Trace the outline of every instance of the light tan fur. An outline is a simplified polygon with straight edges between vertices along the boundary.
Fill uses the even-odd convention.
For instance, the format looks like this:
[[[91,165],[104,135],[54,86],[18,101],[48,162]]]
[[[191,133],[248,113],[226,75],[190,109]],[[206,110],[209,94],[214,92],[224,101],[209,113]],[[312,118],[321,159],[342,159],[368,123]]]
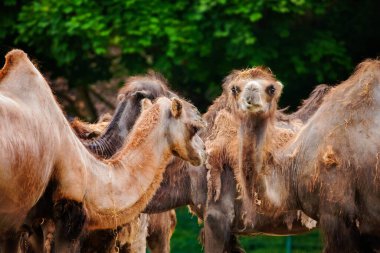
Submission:
[[[103,114],[99,119],[97,123],[92,124],[85,122],[81,121],[77,118],[74,119],[70,124],[78,136],[78,137],[86,139],[96,137],[94,136],[99,136],[105,129],[108,126],[111,119],[111,115],[109,114]]]
[[[145,253],[147,243],[152,253],[170,253],[170,240],[176,225],[176,214],[174,210],[164,212],[155,214],[141,214],[131,222],[122,226],[119,232],[115,233],[114,239],[110,244],[117,245],[121,245],[108,250],[113,252],[119,248],[121,252],[136,253]],[[97,137],[105,130],[108,125],[110,116],[106,115],[106,118],[101,117],[96,124],[88,124],[77,119],[70,124],[74,129],[76,133],[85,136],[90,136]],[[142,106],[142,110],[149,108],[152,104],[151,100],[147,99],[141,100]],[[47,241],[45,245],[50,244]]]
[[[184,110],[180,119],[170,118],[170,108],[173,101],[162,97],[151,107],[142,113],[121,152],[109,160],[99,161],[87,151],[73,132],[54,98],[48,85],[42,76],[21,50],[14,50],[6,55],[6,64],[1,71],[0,90],[0,146],[3,151],[0,155],[0,188],[2,193],[0,208],[0,234],[19,226],[24,219],[27,213],[40,197],[51,179],[57,180],[58,186],[53,199],[58,200],[64,198],[84,203],[88,219],[87,229],[112,228],[130,221],[140,213],[159,186],[165,168],[171,156],[173,141],[181,145],[181,149],[176,151],[181,157],[197,165],[201,163],[203,156],[202,144],[194,142],[188,128],[188,122],[195,121],[191,117],[196,114],[192,110]],[[153,118],[158,120],[155,126],[148,135],[144,135],[144,141],[136,141],[141,126],[145,126],[145,120]],[[41,124],[49,126],[48,130],[41,128]],[[168,136],[174,139],[169,141]]]

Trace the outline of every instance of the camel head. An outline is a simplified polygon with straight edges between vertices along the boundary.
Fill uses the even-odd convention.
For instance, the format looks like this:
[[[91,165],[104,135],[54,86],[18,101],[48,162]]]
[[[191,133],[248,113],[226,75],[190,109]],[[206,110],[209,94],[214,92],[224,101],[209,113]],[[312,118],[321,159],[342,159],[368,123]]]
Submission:
[[[122,135],[124,130],[130,130],[133,126],[141,111],[141,101],[146,98],[153,100],[161,96],[168,96],[168,89],[166,80],[160,75],[155,72],[150,72],[146,75],[142,76],[134,76],[127,79],[126,83],[122,89],[120,89],[118,96],[118,107],[114,116],[123,119],[115,121],[118,125],[118,127]]]
[[[203,142],[197,133],[200,129],[204,127],[204,123],[199,112],[195,106],[186,101],[176,97],[170,99],[165,97],[161,97],[157,99],[156,103],[163,107],[163,113],[167,123],[162,125],[168,140],[170,148],[173,154],[191,163],[192,165],[197,166],[202,165],[205,159],[205,147]],[[147,110],[150,103],[145,101],[142,101],[143,110]]]
[[[257,67],[239,71],[233,71],[225,80],[223,85],[224,93],[226,93],[229,102],[234,109],[242,114],[247,114],[264,117],[273,115],[277,107],[277,102],[281,94],[283,85],[279,82],[269,70],[261,67]]]

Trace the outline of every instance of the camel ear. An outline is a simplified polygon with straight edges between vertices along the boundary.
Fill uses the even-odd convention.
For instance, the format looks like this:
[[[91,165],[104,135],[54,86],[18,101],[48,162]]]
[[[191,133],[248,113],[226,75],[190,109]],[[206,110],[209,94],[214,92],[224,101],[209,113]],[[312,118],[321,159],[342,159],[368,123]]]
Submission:
[[[172,103],[171,108],[171,113],[174,118],[179,118],[181,116],[182,110],[182,102],[177,98],[173,98],[171,99]]]
[[[145,98],[141,100],[141,106],[143,112],[145,110],[152,106],[152,101],[149,99]]]
[[[276,82],[276,83],[278,87],[277,90],[278,90],[277,94],[279,94],[276,96],[280,96],[282,92],[283,88],[283,84],[279,81]]]
[[[126,94],[119,94],[117,97],[117,102],[119,102],[124,99],[125,95]]]

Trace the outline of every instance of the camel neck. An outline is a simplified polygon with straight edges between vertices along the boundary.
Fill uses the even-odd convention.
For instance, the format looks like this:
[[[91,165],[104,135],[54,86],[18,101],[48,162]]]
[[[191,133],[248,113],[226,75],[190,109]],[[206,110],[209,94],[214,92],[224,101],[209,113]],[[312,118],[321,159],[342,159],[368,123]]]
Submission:
[[[84,147],[80,145],[79,140],[72,141],[77,144],[70,153],[76,154],[76,159],[71,159],[71,164],[66,164],[65,168],[78,168],[79,163],[83,169],[77,172],[84,174],[85,182],[78,182],[82,176],[78,176],[75,182],[74,175],[66,181],[71,185],[65,185],[71,189],[66,195],[69,199],[72,191],[76,184],[81,185],[86,185],[83,195],[83,201],[87,211],[89,229],[105,229],[115,227],[119,225],[127,223],[142,211],[157,190],[162,180],[162,176],[171,157],[171,153],[166,134],[166,128],[163,121],[158,107],[155,107],[151,111],[140,118],[136,124],[122,150],[110,159],[101,161],[94,158]],[[67,173],[62,173],[61,177],[68,176]],[[66,190],[63,184],[61,189]],[[75,172],[70,172],[69,174],[75,174]],[[65,181],[61,179],[60,182]]]
[[[266,137],[266,132],[268,123],[267,120],[261,121],[247,117],[242,119],[239,131],[239,170],[242,171],[247,182],[247,186],[249,189],[253,189],[252,187],[253,181],[257,179],[257,174],[261,171],[263,164],[264,149]]]
[[[108,126],[103,134],[94,140],[89,141],[85,141],[84,144],[88,150],[97,155],[103,158],[109,158],[115,154],[122,146],[125,140],[134,124],[138,114],[131,110],[133,115],[123,115],[126,107],[131,106],[130,104],[131,102],[127,100],[123,100],[118,106],[112,120]]]
[[[239,131],[239,171],[241,171],[244,180],[246,184],[247,194],[258,204],[260,209],[274,213],[288,205],[287,200],[289,189],[289,185],[286,179],[289,175],[288,170],[281,170],[277,162],[275,164],[273,157],[274,146],[270,138],[275,138],[272,123],[270,118],[266,119],[255,119],[243,118]]]

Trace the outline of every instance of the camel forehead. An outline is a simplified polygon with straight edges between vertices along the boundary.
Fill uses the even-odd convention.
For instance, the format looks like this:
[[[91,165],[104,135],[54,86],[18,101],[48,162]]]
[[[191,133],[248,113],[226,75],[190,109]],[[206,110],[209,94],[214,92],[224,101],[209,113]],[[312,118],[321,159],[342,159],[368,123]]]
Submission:
[[[136,91],[146,90],[149,91],[159,94],[164,92],[165,91],[164,86],[160,81],[153,78],[145,77],[132,77],[127,82],[124,88],[122,88],[119,92],[119,94],[127,94]]]
[[[180,101],[182,105],[182,109],[184,113],[187,122],[197,126],[199,127],[203,127],[203,121],[200,113],[196,107],[192,104],[189,102],[183,99],[177,97],[176,99]],[[172,100],[166,97],[159,97],[156,103],[160,104],[163,108],[167,109],[171,108]]]
[[[270,86],[272,82],[267,81],[269,80],[257,79],[253,79],[255,80],[248,80],[243,84],[245,89],[248,90],[253,90],[264,91],[264,90],[269,84]]]

